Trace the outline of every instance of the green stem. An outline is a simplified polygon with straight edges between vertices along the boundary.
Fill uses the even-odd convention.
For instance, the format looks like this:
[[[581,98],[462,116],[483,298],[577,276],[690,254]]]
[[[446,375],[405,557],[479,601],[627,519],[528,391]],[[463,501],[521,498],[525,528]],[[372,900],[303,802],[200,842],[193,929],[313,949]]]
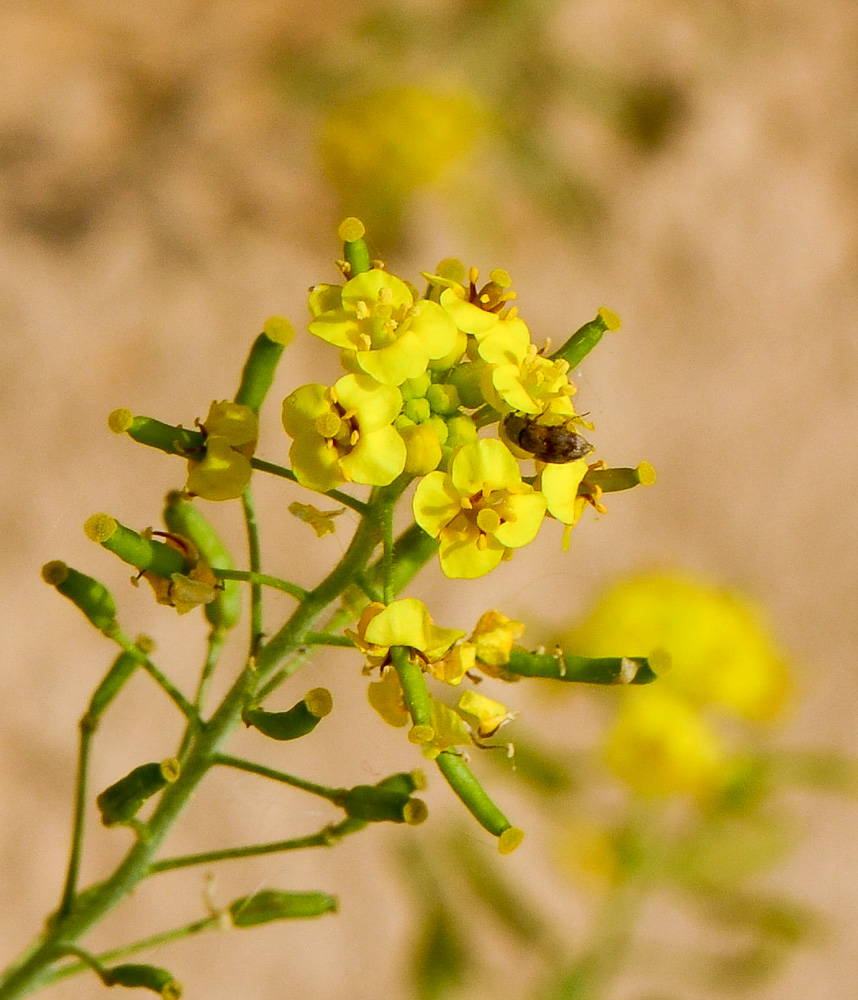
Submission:
[[[57,911],[60,917],[69,912],[76,894],[85,824],[85,814],[88,770],[91,744],[94,733],[94,728],[88,716],[84,716],[79,725],[80,731],[78,762],[76,780],[72,836],[69,862],[61,900]]]
[[[254,762],[224,754],[218,754],[213,759],[212,763],[230,767],[269,778],[334,802],[342,795],[344,789],[333,789],[265,766]]]
[[[102,965],[140,952],[149,950],[161,945],[185,938],[206,930],[216,929],[219,925],[218,916],[210,916],[161,933],[155,934],[125,946],[107,951],[94,956],[95,961]],[[81,961],[55,970],[45,981],[45,986],[79,973],[91,967],[88,963]]]
[[[208,635],[206,659],[202,669],[198,686],[195,701],[198,711],[202,711],[205,699],[212,676],[227,636],[226,629],[212,628]]]
[[[242,493],[242,498],[248,546],[250,573],[257,576],[261,569],[261,558],[259,534],[253,498],[249,485]],[[249,655],[251,659],[255,656],[256,651],[264,631],[263,619],[262,588],[260,583],[251,581],[250,640]]]
[[[254,469],[300,484],[295,474],[291,469],[254,457],[251,461],[251,465]],[[332,489],[322,495],[330,498],[362,515],[366,515],[369,505],[337,489]]]
[[[382,556],[383,602],[388,605],[393,601],[394,594],[393,583],[393,555],[394,545],[393,522],[393,512],[395,501],[382,507],[383,556]]]
[[[282,591],[299,600],[304,600],[309,592],[296,584],[291,583],[280,578],[257,572],[213,568],[213,572],[218,579],[225,580],[232,580],[250,583],[259,587],[266,586]]]
[[[321,645],[343,647],[354,648],[354,641],[347,636],[341,635],[333,635],[327,632],[307,632],[305,636],[305,643],[308,645]]]
[[[391,660],[399,678],[403,691],[405,703],[414,725],[427,726],[431,727],[432,721],[431,699],[424,675],[419,665],[409,657],[409,647],[395,646],[390,649]]]
[[[115,628],[106,634],[126,652],[133,656],[143,668],[172,700],[192,725],[198,726],[200,722],[199,715],[196,708],[154,664],[138,645],[131,640],[119,629]]]
[[[315,847],[328,847],[333,846],[346,835],[357,832],[366,826],[368,822],[349,817],[337,824],[327,826],[317,833],[303,837],[287,840],[212,851],[166,859],[153,863],[150,867],[150,874],[203,864]]]
[[[41,938],[7,973],[0,987],[0,1000],[13,1000],[42,986],[55,973],[51,966],[62,954],[61,942],[73,942],[86,933],[131,892],[136,885],[153,871],[165,870],[164,863],[156,863],[154,859],[164,840],[229,736],[240,723],[242,707],[255,696],[255,690],[276,672],[280,663],[301,647],[306,633],[329,605],[339,597],[357,573],[364,570],[379,540],[375,517],[367,517],[359,525],[342,560],[307,597],[278,632],[260,648],[256,671],[246,666],[205,726],[200,728],[183,764],[179,778],[164,789],[146,827],[146,836],[138,839],[113,874],[76,897],[68,913],[54,915]],[[301,838],[305,846],[323,845],[362,827],[363,823],[347,820],[342,824],[312,838]],[[197,721],[195,708],[180,696],[179,703],[193,723]],[[114,634],[115,640],[139,657],[141,652],[128,641],[123,642]],[[250,853],[267,853],[273,849],[261,847]]]

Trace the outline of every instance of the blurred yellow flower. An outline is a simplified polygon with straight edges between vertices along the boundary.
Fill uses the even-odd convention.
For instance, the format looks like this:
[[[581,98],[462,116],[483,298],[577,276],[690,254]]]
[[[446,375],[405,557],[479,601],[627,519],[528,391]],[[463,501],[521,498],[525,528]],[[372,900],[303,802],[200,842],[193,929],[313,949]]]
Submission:
[[[449,164],[466,153],[473,144],[478,129],[479,113],[475,99],[464,93],[434,93],[415,87],[401,86],[386,88],[345,100],[333,108],[324,125],[320,140],[320,152],[326,175],[349,209],[360,216],[377,238],[385,241],[396,233],[398,221],[409,198],[419,189],[435,183]]]
[[[640,575],[616,584],[603,597],[589,618],[564,641],[564,649],[584,655],[647,655],[655,649],[667,650],[674,667],[657,685],[698,705],[711,704],[748,720],[772,719],[782,708],[791,684],[784,656],[750,600],[679,572]]]
[[[691,794],[703,800],[709,798],[723,783],[727,761],[719,737],[696,708],[683,698],[656,684],[653,688],[626,692],[616,717],[606,736],[604,754],[609,767],[640,796],[662,796],[677,793]]]

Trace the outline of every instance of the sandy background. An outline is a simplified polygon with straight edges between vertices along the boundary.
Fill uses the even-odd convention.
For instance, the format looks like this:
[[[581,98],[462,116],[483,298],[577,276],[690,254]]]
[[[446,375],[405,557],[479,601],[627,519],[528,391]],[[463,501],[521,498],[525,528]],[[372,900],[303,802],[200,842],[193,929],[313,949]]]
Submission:
[[[560,337],[607,303],[625,323],[580,370],[579,401],[595,421],[599,451],[618,465],[649,459],[661,475],[657,487],[613,499],[608,516],[580,528],[568,555],[550,533],[477,587],[426,574],[414,592],[431,597],[438,621],[467,627],[489,603],[531,623],[533,642],[551,636],[616,572],[676,563],[742,587],[760,599],[796,666],[800,693],[785,741],[855,750],[856,514],[858,140],[858,10],[850,1],[590,2],[556,4],[545,38],[554,50],[623,78],[667,76],[682,92],[684,113],[675,132],[651,154],[636,150],[583,105],[549,107],[538,125],[559,158],[597,190],[605,211],[596,224],[560,224],[485,150],[461,185],[414,202],[404,245],[385,255],[392,270],[413,276],[446,255],[512,272],[522,312],[537,337]],[[246,349],[266,316],[282,312],[302,324],[308,285],[333,279],[339,203],[320,175],[315,146],[317,111],[272,83],[271,65],[297,47],[354,60],[347,19],[336,3],[160,2],[123,9],[95,1],[0,4],[0,338],[4,440],[0,546],[0,705],[0,954],[16,954],[55,903],[66,857],[76,721],[113,652],[38,577],[43,562],[58,557],[111,582],[129,630],[156,636],[164,667],[190,686],[204,634],[124,585],[126,573],[85,541],[79,525],[100,509],[140,527],[156,522],[162,495],[182,481],[181,466],[110,435],[104,417],[117,405],[185,424],[234,391]],[[389,831],[374,830],[333,852],[219,869],[214,895],[221,902],[265,884],[336,890],[345,910],[335,921],[183,943],[163,955],[194,998],[406,997],[398,954],[409,928],[404,894],[381,856]],[[829,936],[796,956],[780,979],[755,997],[847,1000],[858,975],[855,804],[797,801],[807,839],[779,875],[779,886],[832,915]],[[352,661],[333,658],[307,672],[351,709],[331,719],[330,759],[311,761],[298,745],[289,767],[337,782],[369,780],[414,761],[400,738],[369,715]],[[172,843],[178,852],[254,837],[285,837],[319,827],[323,814],[234,775],[202,796]],[[93,785],[106,784],[141,760],[166,756],[176,723],[140,677],[101,733]],[[89,942],[95,948],[198,915],[202,879],[196,874],[149,884]],[[279,572],[306,584],[342,549],[341,536],[316,544],[284,512],[299,492],[265,485],[258,500]],[[276,393],[308,380],[335,378],[335,362],[306,337],[291,348]],[[85,875],[95,878],[125,840],[117,831],[86,858]],[[272,406],[259,451],[285,461],[286,444]],[[45,994],[56,999],[94,996],[98,987],[83,978]],[[524,875],[540,866],[538,837],[510,861]],[[484,169],[495,211],[472,199]],[[450,798],[436,781],[427,801],[439,816]],[[232,511],[221,522],[228,533],[238,526]]]

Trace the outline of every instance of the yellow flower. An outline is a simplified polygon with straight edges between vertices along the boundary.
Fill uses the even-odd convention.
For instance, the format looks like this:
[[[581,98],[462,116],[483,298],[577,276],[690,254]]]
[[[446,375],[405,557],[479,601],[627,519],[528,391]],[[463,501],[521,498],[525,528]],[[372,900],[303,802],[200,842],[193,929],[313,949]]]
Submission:
[[[441,305],[454,320],[458,329],[464,333],[472,335],[479,340],[508,318],[514,316],[514,310],[507,310],[508,303],[515,298],[515,293],[508,290],[511,283],[508,273],[500,269],[493,270],[490,274],[490,281],[481,287],[477,288],[478,270],[472,267],[468,273],[468,286],[442,274],[424,275],[431,284],[443,288],[438,298]],[[452,271],[460,269],[449,265],[458,265],[459,261],[449,260],[445,269]],[[517,328],[519,335],[522,328],[527,333],[523,323],[519,320]]]
[[[474,141],[478,125],[478,107],[470,95],[459,93],[433,93],[416,87],[401,86],[386,88],[351,98],[336,106],[326,121],[320,143],[322,161],[329,179],[343,198],[377,236],[394,227],[409,196],[418,189],[435,183],[449,164],[465,154]]]
[[[507,336],[502,337],[490,335],[480,344],[479,352],[482,359],[493,365],[491,376],[491,387],[497,397],[497,401],[489,400],[498,409],[507,409],[530,415],[550,413],[573,417],[574,409],[569,398],[576,390],[568,379],[568,363],[562,360],[552,361],[538,353],[535,345],[529,342],[523,350]]]
[[[693,705],[662,686],[627,692],[606,738],[604,750],[606,760],[611,769],[639,795],[646,797],[680,793],[691,794],[702,800],[709,798],[723,783],[728,764],[719,738]]]
[[[470,728],[458,714],[441,702],[431,699],[431,726],[414,726],[409,734],[409,739],[420,745],[424,755],[430,759],[435,759],[441,751],[457,746],[472,746]]]
[[[445,357],[455,348],[457,337],[456,325],[438,303],[426,300],[415,301],[411,289],[397,277],[378,269],[371,269],[355,276],[343,286],[320,285],[311,290],[310,309],[313,319],[309,326],[311,333],[347,352],[359,369],[383,384],[396,386],[425,372],[430,360]]]
[[[208,415],[200,426],[205,434],[205,455],[201,458],[189,457],[185,493],[214,501],[234,499],[241,495],[251,478],[252,468],[250,462],[258,439],[258,419],[253,410],[246,406],[228,401],[215,401],[211,405]]]
[[[520,622],[511,619],[497,611],[489,610],[480,617],[469,640],[475,645],[476,658],[481,669],[493,676],[498,676],[498,669],[504,666],[509,661],[511,650],[524,631],[524,625]]]
[[[335,532],[336,526],[333,519],[345,513],[347,508],[343,507],[333,510],[323,511],[310,504],[303,504],[296,501],[291,503],[288,508],[290,514],[311,526],[319,538],[327,534]]]
[[[657,648],[668,651],[673,668],[659,683],[697,705],[711,703],[749,720],[763,720],[775,716],[782,707],[791,683],[783,654],[749,600],[686,575],[675,572],[639,576],[617,584],[606,593],[589,619],[564,642],[565,649],[587,655],[646,655]]]
[[[294,440],[290,450],[290,461],[298,481],[309,488],[324,493],[347,481],[376,486],[389,485],[403,470],[406,458],[406,445],[391,423],[401,408],[401,395],[395,386],[381,385],[365,375],[350,375],[340,378],[332,388],[317,384],[302,385],[283,401],[282,416],[284,428]]]
[[[467,716],[475,720],[477,735],[482,739],[490,738],[507,722],[512,720],[516,713],[510,713],[503,704],[472,690],[466,690],[458,701],[458,709]]]
[[[346,634],[352,638],[358,648],[367,655],[372,665],[386,664],[390,646],[406,646],[418,651],[426,662],[431,662],[444,657],[458,640],[465,636],[463,631],[435,626],[425,605],[416,598],[405,598],[386,605],[379,602],[373,602],[365,608],[354,631],[347,630]]]
[[[571,525],[577,522],[586,503],[586,499],[578,497],[578,488],[588,470],[588,463],[582,458],[563,464],[545,465],[540,472],[540,489],[546,499],[548,512],[557,519],[566,524]]]
[[[382,671],[381,680],[369,683],[367,692],[369,703],[387,724],[396,728],[402,728],[410,723],[410,716],[404,700],[404,694],[397,673],[391,666]]]
[[[450,578],[475,578],[490,572],[513,549],[529,543],[536,536],[546,509],[545,498],[522,481],[517,462],[506,447],[497,439],[480,439],[460,448],[453,457],[449,473],[432,472],[419,482],[413,501],[414,518],[427,533],[440,540],[439,556],[443,572]]]

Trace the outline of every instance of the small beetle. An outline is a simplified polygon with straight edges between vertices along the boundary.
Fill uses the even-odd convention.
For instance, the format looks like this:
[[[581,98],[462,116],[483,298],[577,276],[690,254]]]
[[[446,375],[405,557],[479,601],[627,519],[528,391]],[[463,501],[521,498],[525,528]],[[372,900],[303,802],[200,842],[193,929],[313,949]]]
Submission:
[[[543,462],[554,464],[565,464],[583,457],[593,450],[593,445],[575,431],[572,420],[566,420],[559,424],[546,424],[511,413],[504,420],[503,427],[510,440],[520,448]]]

